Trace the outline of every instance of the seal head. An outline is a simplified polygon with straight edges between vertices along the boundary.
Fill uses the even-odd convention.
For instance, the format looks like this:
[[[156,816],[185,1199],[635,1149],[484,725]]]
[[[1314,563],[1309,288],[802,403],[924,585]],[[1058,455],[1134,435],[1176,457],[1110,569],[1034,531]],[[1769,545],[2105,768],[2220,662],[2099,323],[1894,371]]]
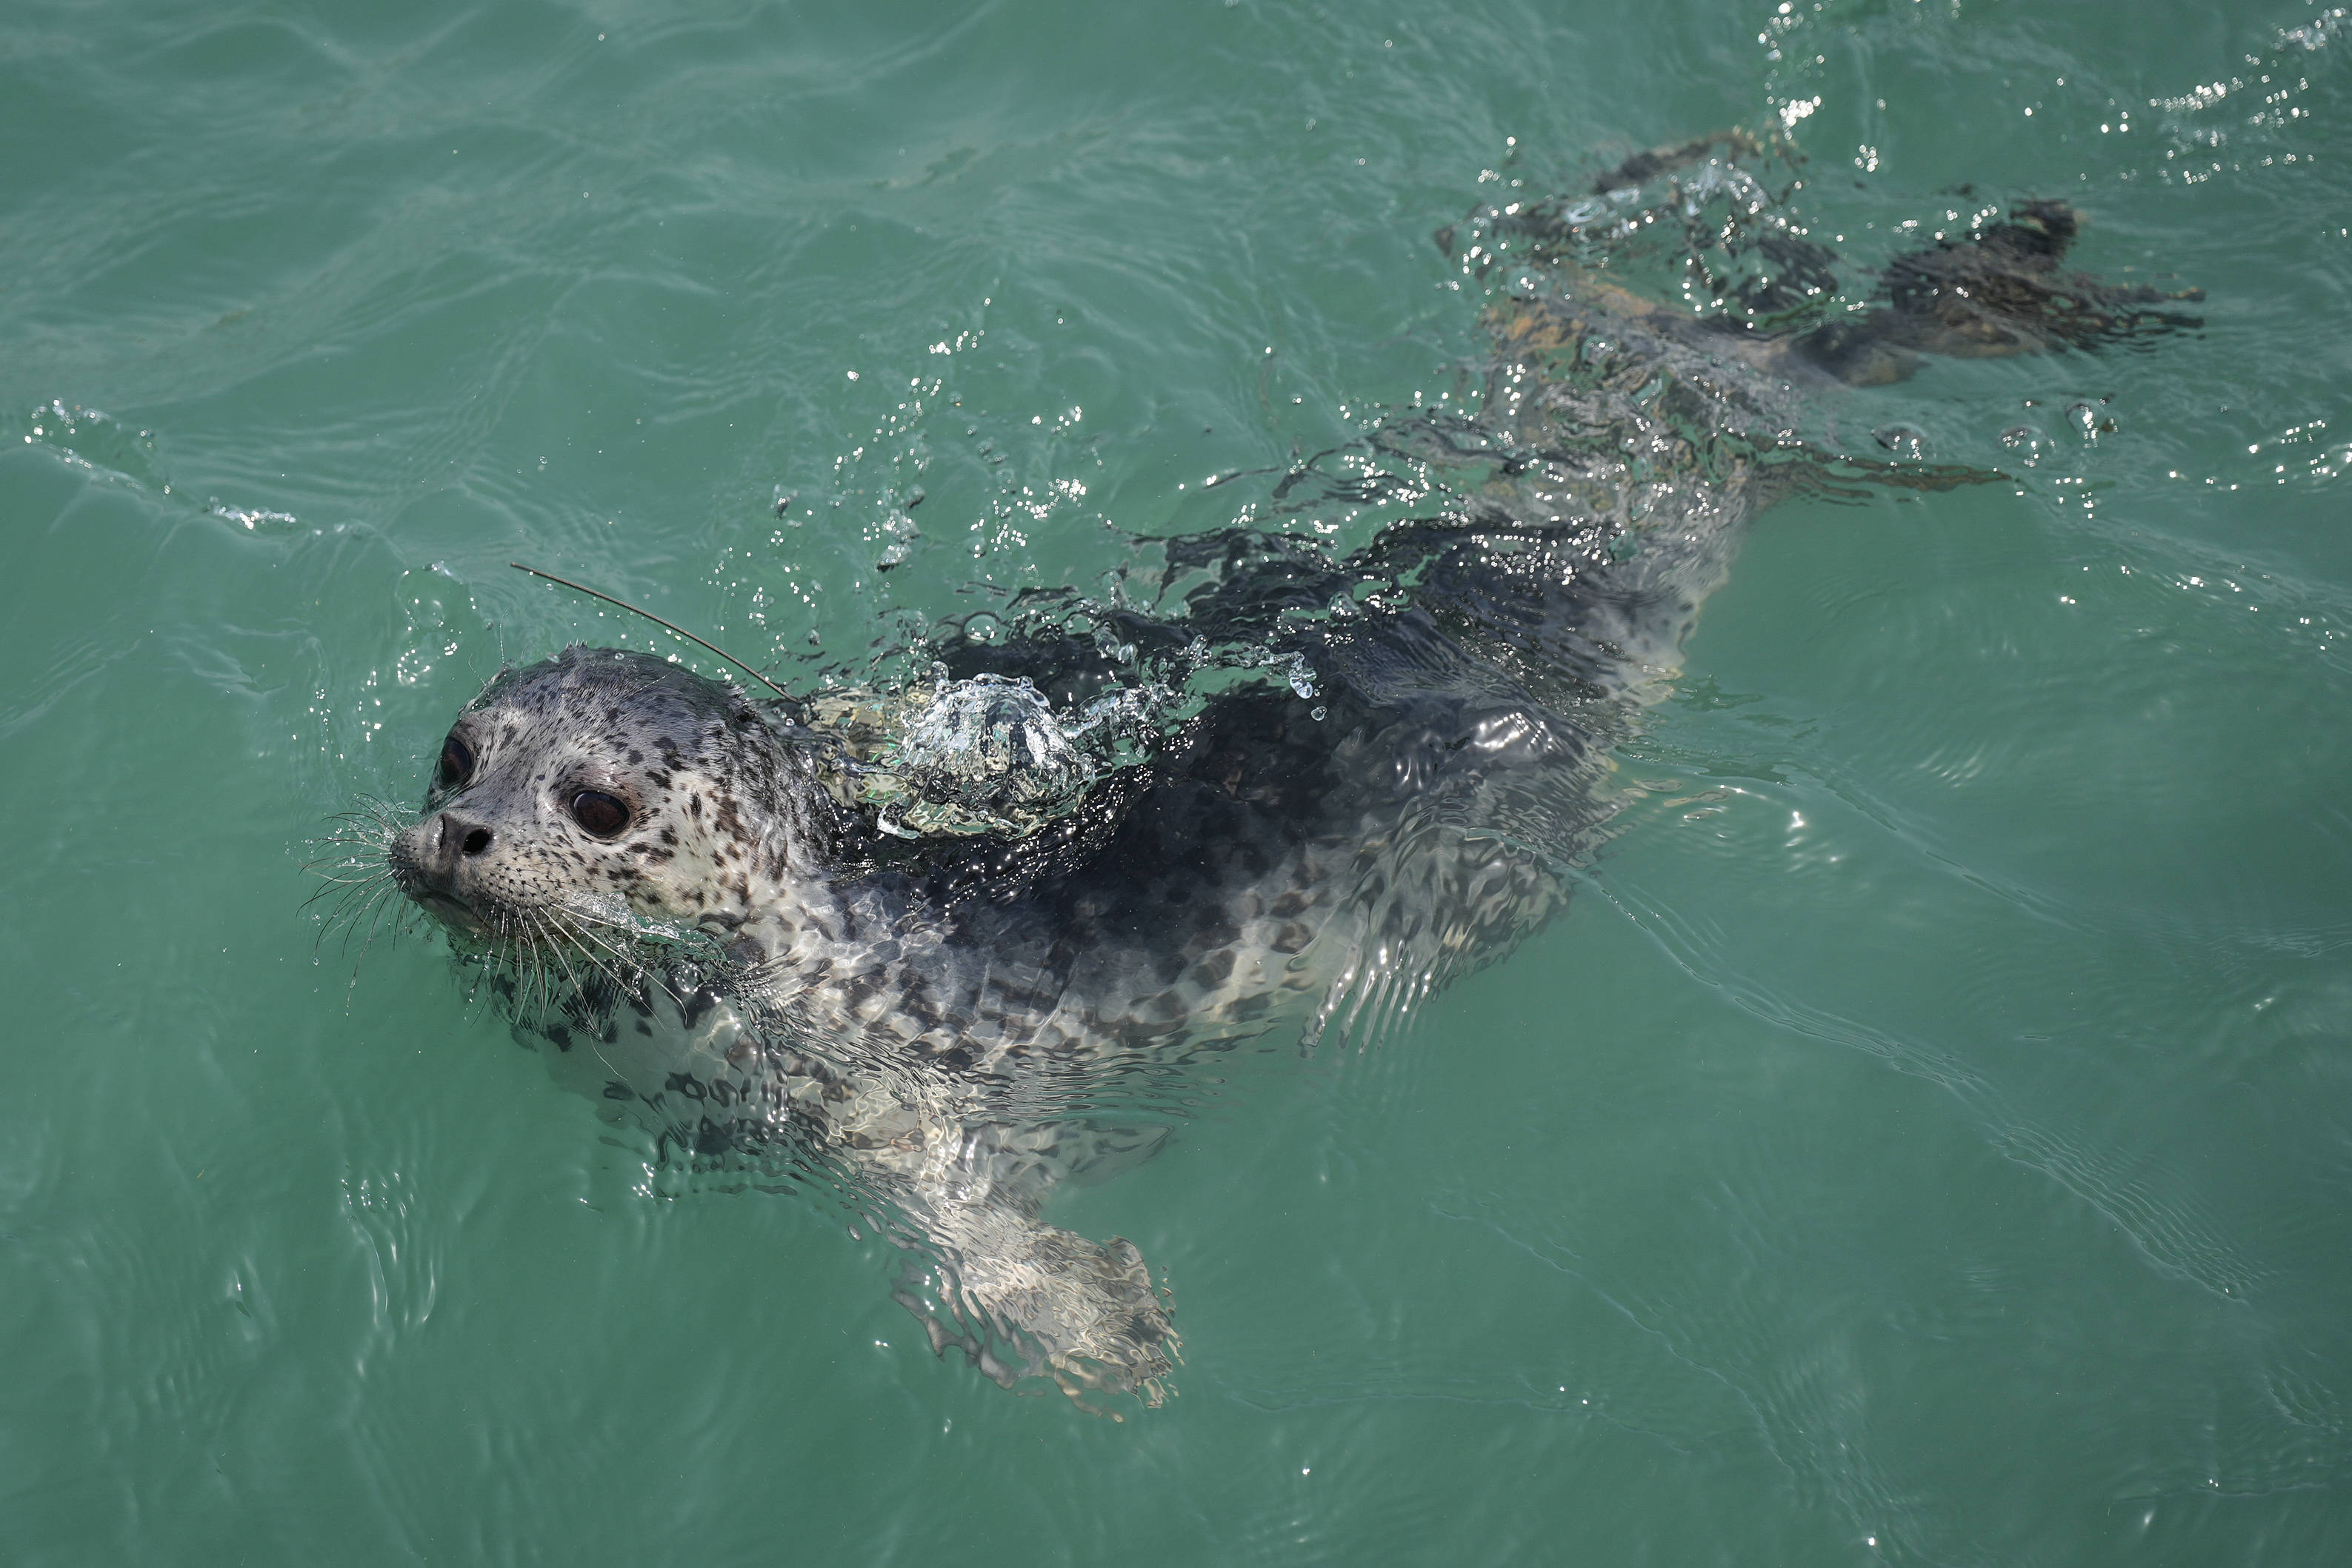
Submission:
[[[525,943],[576,936],[583,922],[608,925],[625,917],[730,936],[790,877],[806,844],[810,791],[774,722],[739,691],[646,653],[572,646],[556,658],[499,675],[462,712],[445,741],[418,821],[395,836],[387,857],[399,888],[456,933],[479,941]]]

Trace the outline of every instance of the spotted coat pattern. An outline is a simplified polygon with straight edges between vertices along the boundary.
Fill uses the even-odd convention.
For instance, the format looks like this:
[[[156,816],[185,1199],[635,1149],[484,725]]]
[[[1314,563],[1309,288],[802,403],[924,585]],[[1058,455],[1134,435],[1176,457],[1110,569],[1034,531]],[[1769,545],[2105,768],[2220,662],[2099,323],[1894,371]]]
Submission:
[[[1637,329],[1547,306],[1499,323],[1491,431],[1537,434],[1571,422],[1619,431],[1610,459],[1498,460],[1470,516],[1404,526],[1345,561],[1248,543],[1160,634],[1184,639],[1200,624],[1271,639],[1317,671],[1316,696],[1247,685],[1223,694],[1142,766],[1099,783],[1082,809],[1030,838],[899,853],[832,772],[842,759],[795,704],[761,701],[647,654],[583,648],[497,678],[458,718],[439,779],[390,856],[403,887],[460,936],[556,954],[535,970],[544,1007],[521,1009],[562,1079],[703,1155],[786,1145],[829,1167],[935,1267],[902,1292],[940,1346],[959,1345],[990,1373],[1151,1391],[1175,1343],[1164,1306],[1132,1247],[1078,1239],[1039,1218],[1055,1183],[1148,1156],[1160,1125],[1086,1113],[1104,1086],[1164,1085],[1188,1063],[1253,1039],[1313,1039],[1381,1029],[1451,977],[1503,952],[1565,904],[1563,872],[1607,814],[1607,752],[1633,711],[1662,692],[1697,601],[1716,584],[1755,502],[1741,462],[1695,463],[1689,431],[1652,416],[1661,384],[1721,402],[1719,391],[1665,341],[1627,361]],[[1076,691],[1109,676],[1080,653],[1001,647],[973,654]],[[1578,402],[1552,368],[1605,325],[1617,357]],[[626,824],[600,834],[574,807],[584,790],[622,802]],[[1316,615],[1377,579],[1370,612]]]

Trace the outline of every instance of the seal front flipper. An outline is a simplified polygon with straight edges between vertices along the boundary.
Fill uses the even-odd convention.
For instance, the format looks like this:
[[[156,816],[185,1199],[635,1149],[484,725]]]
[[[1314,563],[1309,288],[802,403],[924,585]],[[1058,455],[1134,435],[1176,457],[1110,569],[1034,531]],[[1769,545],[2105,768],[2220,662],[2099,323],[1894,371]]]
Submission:
[[[1091,1393],[1134,1394],[1150,1406],[1162,1403],[1180,1342],[1139,1250],[1121,1237],[1100,1243],[1040,1221],[1026,1203],[989,1200],[968,1202],[943,1197],[915,1209],[929,1265],[910,1264],[892,1295],[923,1324],[937,1355],[957,1348],[982,1372],[1008,1389],[1028,1376],[1050,1377],[1075,1403],[1101,1414],[1085,1396]]]
[[[1059,1183],[1104,1174],[1147,1161],[1165,1141],[1165,1128],[1098,1125],[1082,1120],[970,1124],[927,1141],[930,1154],[915,1168],[871,1169],[872,1191],[891,1202],[898,1241],[914,1254],[892,1294],[922,1323],[936,1354],[960,1349],[973,1366],[1008,1389],[1032,1377],[1048,1378],[1081,1406],[1103,1414],[1086,1396],[1129,1394],[1154,1406],[1171,1392],[1164,1383],[1179,1346],[1166,1302],[1137,1248],[1120,1237],[1100,1243],[1043,1221],[1044,1200]]]

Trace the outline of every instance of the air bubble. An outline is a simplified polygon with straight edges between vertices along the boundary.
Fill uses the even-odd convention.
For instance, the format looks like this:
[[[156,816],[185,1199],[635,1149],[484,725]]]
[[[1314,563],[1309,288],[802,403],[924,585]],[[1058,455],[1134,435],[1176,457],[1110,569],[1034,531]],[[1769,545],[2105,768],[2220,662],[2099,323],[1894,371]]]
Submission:
[[[2094,442],[2102,434],[2116,430],[2115,423],[2099,405],[2084,401],[2078,401],[2070,404],[2064,413],[2068,422],[2084,442]]]
[[[2031,466],[2050,452],[2050,443],[2046,434],[2032,424],[2020,424],[2006,429],[2000,434],[2000,440],[2004,446],[2020,454],[2023,461]]]
[[[1873,430],[1873,436],[1879,445],[1901,457],[1914,459],[1921,457],[1926,450],[1926,436],[1917,427],[1904,423],[1894,423]]]

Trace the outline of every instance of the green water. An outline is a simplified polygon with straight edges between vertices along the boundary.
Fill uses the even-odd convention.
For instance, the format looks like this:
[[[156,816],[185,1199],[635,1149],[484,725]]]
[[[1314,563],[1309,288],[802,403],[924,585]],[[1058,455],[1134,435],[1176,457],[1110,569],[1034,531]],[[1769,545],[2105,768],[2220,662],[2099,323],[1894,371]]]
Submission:
[[[14,1024],[0,1049],[0,1556],[19,1564],[531,1563],[2331,1563],[2352,1560],[2352,559],[2343,467],[2352,456],[2352,44],[2304,5],[1824,4],[1050,6],[24,4],[0,18],[0,515],[9,532],[0,730],[16,793],[0,909]],[[1056,1200],[1056,1223],[1133,1239],[1172,1283],[1188,1362],[1171,1404],[1113,1425],[936,1363],[886,1290],[896,1254],[809,1203],[668,1188],[467,997],[431,940],[319,950],[303,844],[360,794],[415,800],[448,717],[491,670],[578,640],[671,644],[506,570],[513,558],[584,576],[803,676],[1008,586],[1097,582],[1142,534],[1222,526],[1266,492],[1201,482],[1348,440],[1383,405],[1453,388],[1480,298],[1428,235],[1495,191],[1573,189],[1626,152],[1729,124],[1790,127],[1810,157],[1794,206],[1857,267],[2023,194],[2065,195],[2090,217],[2077,261],[2204,286],[2206,329],[2136,350],[1955,365],[1819,408],[1851,448],[1899,421],[1942,460],[2004,466],[2020,484],[1769,513],[1625,773],[1655,785],[1554,926],[1369,1051],[1267,1059],[1139,1173]],[[2065,411],[2082,400],[2116,427],[2085,441]]]

